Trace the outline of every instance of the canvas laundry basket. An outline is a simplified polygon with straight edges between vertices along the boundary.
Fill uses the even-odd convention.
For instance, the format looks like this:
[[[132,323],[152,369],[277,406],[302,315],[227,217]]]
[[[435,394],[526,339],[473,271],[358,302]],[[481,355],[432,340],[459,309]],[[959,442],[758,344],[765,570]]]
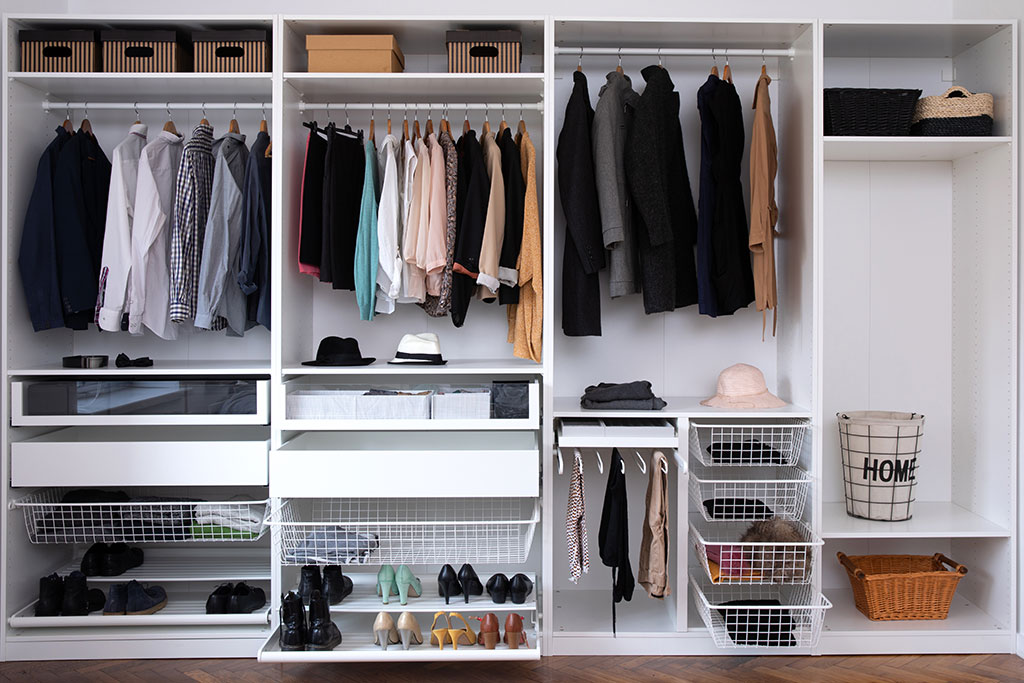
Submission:
[[[912,518],[918,461],[923,434],[924,416],[916,413],[875,411],[837,412],[847,512],[850,516],[883,521],[901,521]]]

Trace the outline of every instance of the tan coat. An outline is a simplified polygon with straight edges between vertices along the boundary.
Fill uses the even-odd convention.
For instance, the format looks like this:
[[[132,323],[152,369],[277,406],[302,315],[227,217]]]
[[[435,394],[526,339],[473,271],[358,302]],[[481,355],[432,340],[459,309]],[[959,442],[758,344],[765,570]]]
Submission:
[[[524,222],[521,246],[517,264],[519,289],[519,303],[507,305],[508,329],[508,342],[514,344],[513,355],[541,363],[542,351],[543,319],[544,315],[542,242],[536,176],[536,155],[534,146],[527,131],[523,128],[515,139],[520,150],[521,170],[526,186],[524,208]]]
[[[754,118],[751,137],[750,158],[750,220],[749,247],[752,253],[752,263],[755,291],[756,308],[763,313],[762,337],[764,337],[767,309],[773,309],[773,336],[775,335],[777,322],[777,290],[774,245],[775,229],[778,219],[778,210],[775,200],[775,180],[778,168],[776,135],[771,115],[771,105],[768,87],[771,81],[769,76],[762,74],[757,83],[754,96]]]
[[[488,131],[482,135],[482,148],[490,182],[490,188],[485,225],[479,260],[478,288],[478,299],[490,300],[495,298],[500,285],[499,276],[499,263],[505,228],[505,192],[501,164],[501,153],[492,132]]]
[[[672,594],[668,575],[669,552],[668,517],[669,512],[668,483],[667,475],[663,470],[663,462],[667,470],[667,458],[661,451],[654,451],[649,467],[649,483],[646,496],[646,512],[643,526],[638,571],[638,580],[650,597],[659,598]]]

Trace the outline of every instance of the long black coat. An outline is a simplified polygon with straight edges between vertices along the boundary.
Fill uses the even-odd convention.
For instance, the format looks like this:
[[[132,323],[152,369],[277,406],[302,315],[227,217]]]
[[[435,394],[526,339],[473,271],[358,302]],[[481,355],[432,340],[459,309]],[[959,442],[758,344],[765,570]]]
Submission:
[[[613,634],[615,630],[615,604],[623,600],[630,601],[635,587],[635,580],[629,559],[627,487],[626,475],[622,472],[622,459],[617,449],[613,449],[606,488],[599,530],[599,552],[603,564],[612,568],[613,592]]]
[[[586,77],[581,71],[573,71],[574,87],[566,108],[563,126],[557,144],[558,177],[561,202],[567,225],[563,258],[562,283],[562,329],[567,336],[601,336],[600,295],[598,273],[605,265],[605,260],[600,213],[596,188],[591,137],[591,129],[594,113],[590,103]]]
[[[697,219],[686,166],[679,113],[679,96],[667,71],[654,64],[641,72],[647,84],[642,96],[633,100],[625,151],[625,164],[627,179],[636,214],[645,311],[649,314],[668,311],[698,302],[694,253],[697,231]]]

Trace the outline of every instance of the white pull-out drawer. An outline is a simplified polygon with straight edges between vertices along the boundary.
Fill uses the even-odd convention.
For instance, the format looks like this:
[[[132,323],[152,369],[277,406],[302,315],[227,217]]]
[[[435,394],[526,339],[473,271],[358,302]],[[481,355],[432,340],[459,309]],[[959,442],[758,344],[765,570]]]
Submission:
[[[223,428],[123,427],[97,431],[73,426],[11,445],[11,482],[14,487],[60,486],[81,487],[115,486],[264,486],[268,484],[267,456],[269,447],[269,430],[265,428]]]
[[[539,451],[535,432],[309,432],[293,438],[270,455],[272,497],[535,497],[539,495]]]

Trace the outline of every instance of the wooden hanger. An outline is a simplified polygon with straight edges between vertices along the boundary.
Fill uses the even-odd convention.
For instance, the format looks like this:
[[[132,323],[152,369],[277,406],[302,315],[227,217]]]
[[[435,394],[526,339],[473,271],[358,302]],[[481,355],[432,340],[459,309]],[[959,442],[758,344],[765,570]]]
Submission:
[[[468,111],[467,109],[463,126],[463,135],[468,134],[471,130],[471,125],[468,116]]]
[[[211,125],[207,118],[206,113],[205,106],[205,102],[204,102],[202,107],[202,111],[203,117],[200,122],[201,126],[202,125],[210,126]]]
[[[72,135],[75,133],[74,125],[73,123],[70,109],[66,109],[66,117],[62,124],[61,124],[65,131]]]
[[[426,132],[426,136],[429,136],[434,133],[434,127],[432,119],[428,110],[428,118],[426,124],[425,130]]]
[[[268,145],[265,151],[264,157],[267,158],[272,158],[272,139],[268,144]]]
[[[761,76],[767,76],[765,56],[764,49],[762,49],[762,59]]]
[[[418,113],[414,113],[413,136],[412,140],[415,142],[417,140],[421,137],[419,121],[418,120]]]
[[[518,126],[518,135],[521,136],[527,132],[527,126],[524,119],[522,109],[520,112],[520,118]]]
[[[387,135],[391,135],[392,131],[392,126],[390,110],[390,105],[388,105],[388,109],[386,127]]]
[[[259,132],[268,133],[268,124],[264,113],[263,119],[262,117],[259,128]]]
[[[583,51],[583,47],[581,46],[580,48],[580,52],[578,64],[576,71],[579,72],[583,72],[582,65]]]
[[[502,111],[502,116],[498,131],[498,135],[501,135],[508,126],[505,117],[504,108]]]
[[[485,109],[485,120],[481,130],[481,137],[482,137],[490,133],[491,129],[489,121],[489,113],[487,109]]]
[[[374,113],[371,109],[371,114],[369,126],[369,135],[368,137],[370,141],[375,143],[375,124]]]
[[[168,118],[167,122],[163,125],[163,131],[169,132],[176,136],[179,135],[172,118],[172,117],[168,102],[167,107],[167,112]]]
[[[407,111],[403,116],[403,133],[402,142],[404,143],[405,141],[410,139],[409,134],[409,126],[407,116]]]
[[[236,117],[236,111],[237,110],[233,109],[232,114],[232,119],[230,120],[228,129],[229,133],[240,134],[240,129]]]
[[[710,73],[715,76],[719,76],[719,71],[717,66],[717,62],[715,56],[715,50],[716,49],[712,48],[713,65]]]
[[[87,101],[84,108],[83,117],[79,125],[80,130],[88,134],[92,135],[92,130],[91,123],[88,118]]]
[[[728,53],[727,49],[725,54],[726,58],[726,63],[723,72],[723,79],[732,84],[732,74],[728,59]]]

